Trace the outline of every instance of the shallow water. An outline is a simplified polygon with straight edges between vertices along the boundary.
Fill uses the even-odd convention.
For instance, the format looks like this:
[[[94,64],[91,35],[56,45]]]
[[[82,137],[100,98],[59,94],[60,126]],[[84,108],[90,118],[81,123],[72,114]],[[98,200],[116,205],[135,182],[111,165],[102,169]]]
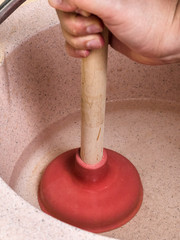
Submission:
[[[144,239],[159,240],[180,240],[180,231],[178,231],[180,224],[180,212],[179,208],[180,188],[180,105],[174,102],[170,102],[149,100],[125,100],[118,102],[111,102],[107,103],[106,113],[105,128],[104,146],[120,153],[129,159],[136,167],[140,174],[144,189],[144,197],[142,207],[136,216],[128,223],[122,227],[112,231],[102,234],[104,235],[127,240],[140,240]],[[37,199],[37,190],[40,177],[44,169],[49,162],[59,154],[70,149],[75,148],[80,146],[80,111],[75,112],[51,125],[33,140],[24,150],[20,157],[17,161],[10,180],[10,186],[24,199],[39,209]]]

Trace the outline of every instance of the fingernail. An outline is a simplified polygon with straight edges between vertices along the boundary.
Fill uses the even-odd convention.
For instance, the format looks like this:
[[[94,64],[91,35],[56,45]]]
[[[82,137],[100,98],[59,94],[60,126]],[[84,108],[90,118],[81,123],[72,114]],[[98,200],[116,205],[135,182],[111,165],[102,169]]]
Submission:
[[[98,39],[94,39],[92,40],[91,40],[86,43],[86,47],[89,49],[93,49],[100,48],[103,46],[103,42],[102,42]]]
[[[91,25],[86,28],[86,32],[91,34],[92,33],[97,33],[102,32],[103,29],[101,29],[103,28],[97,25]]]

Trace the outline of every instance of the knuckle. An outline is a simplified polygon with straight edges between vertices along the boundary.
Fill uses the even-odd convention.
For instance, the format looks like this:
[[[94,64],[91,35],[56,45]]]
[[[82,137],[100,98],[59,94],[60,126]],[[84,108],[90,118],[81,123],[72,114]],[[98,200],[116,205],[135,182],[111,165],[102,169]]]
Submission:
[[[74,36],[78,36],[79,34],[79,32],[75,23],[73,26],[72,24],[72,28],[71,31],[73,35]]]
[[[73,38],[71,41],[71,45],[76,49],[77,49],[81,46],[79,46],[79,42],[77,38]]]
[[[84,30],[85,21],[84,18],[77,16],[79,17],[75,16],[72,18],[71,24],[69,24],[71,28],[72,33],[74,36],[78,36],[82,34]]]
[[[72,24],[71,25],[71,30],[73,35],[75,36],[79,36],[80,35],[82,31],[82,27],[80,23],[79,22],[74,20]]]

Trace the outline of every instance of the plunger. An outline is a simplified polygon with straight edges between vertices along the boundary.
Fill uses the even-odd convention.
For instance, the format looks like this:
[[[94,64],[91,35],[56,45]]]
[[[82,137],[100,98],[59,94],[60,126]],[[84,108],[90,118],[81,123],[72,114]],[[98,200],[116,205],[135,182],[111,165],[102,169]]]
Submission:
[[[132,163],[120,154],[114,151],[107,149],[103,149],[103,140],[106,96],[106,80],[107,58],[107,41],[108,30],[104,31],[105,46],[101,49],[97,50],[93,50],[87,58],[82,60],[81,101],[81,149],[73,149],[66,152],[55,158],[48,166],[42,176],[39,187],[38,196],[39,204],[42,210],[48,214],[62,221],[83,229],[96,233],[108,231],[121,226],[133,218],[141,206],[143,195],[143,191],[141,181],[138,172]]]

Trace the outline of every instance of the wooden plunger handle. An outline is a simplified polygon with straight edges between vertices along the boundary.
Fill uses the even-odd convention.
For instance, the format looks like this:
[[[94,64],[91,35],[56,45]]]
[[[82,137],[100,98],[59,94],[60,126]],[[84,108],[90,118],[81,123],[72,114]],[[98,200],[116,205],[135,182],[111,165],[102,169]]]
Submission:
[[[104,124],[105,114],[106,92],[106,82],[107,60],[108,34],[108,31],[105,27],[103,35],[105,42],[104,47],[100,49],[91,51],[90,55],[86,58],[82,60],[81,75],[81,137],[81,145],[80,156],[83,161],[87,164],[94,165],[101,161],[103,154],[103,146]],[[57,14],[60,21],[61,15],[61,11],[57,10]],[[84,12],[84,17],[85,15],[89,16],[89,13],[85,14]]]
[[[103,48],[97,50],[93,50],[87,58],[82,59],[81,78],[81,146],[80,155],[82,160],[86,163],[92,165],[96,164],[101,161],[103,154],[103,146],[104,124],[105,114],[106,92],[107,59],[108,37],[108,31],[105,27],[103,34],[105,44]]]

